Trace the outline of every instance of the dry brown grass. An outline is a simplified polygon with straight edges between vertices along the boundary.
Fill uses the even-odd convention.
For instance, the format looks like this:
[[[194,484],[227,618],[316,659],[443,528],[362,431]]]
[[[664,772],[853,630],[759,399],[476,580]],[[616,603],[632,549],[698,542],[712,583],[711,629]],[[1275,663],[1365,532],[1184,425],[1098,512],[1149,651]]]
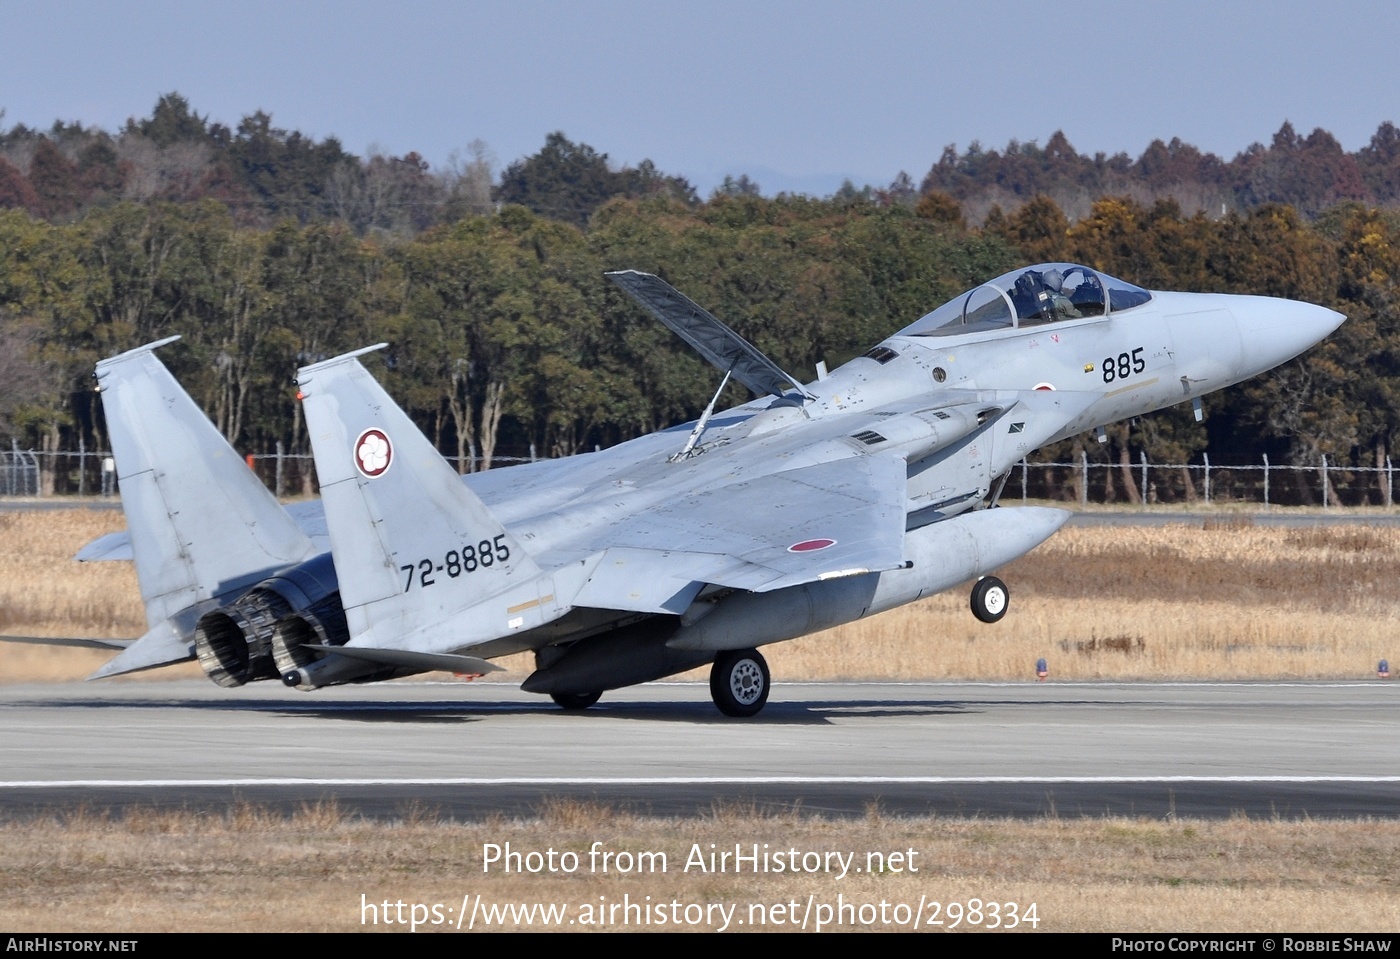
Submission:
[[[1027,678],[1041,656],[1049,661],[1052,678],[1339,678],[1371,675],[1379,658],[1400,661],[1400,648],[1389,646],[1400,628],[1400,528],[1356,525],[1289,529],[1255,526],[1247,519],[1226,514],[1190,526],[1069,528],[999,573],[1013,592],[1012,610],[1001,623],[988,627],[972,619],[962,589],[836,629],[766,649],[774,672],[788,679]],[[135,636],[145,629],[132,568],[126,563],[76,564],[70,558],[83,543],[122,524],[115,512],[75,511],[0,514],[0,533],[9,547],[0,562],[0,628],[13,634]],[[105,653],[1,644],[0,676],[9,681],[59,680],[83,677],[107,658]],[[515,678],[527,674],[531,660],[525,656],[502,660]],[[147,676],[191,675],[192,665]]]
[[[1400,925],[1400,823],[1100,820],[993,821],[885,818],[835,821],[727,808],[694,820],[648,819],[576,802],[544,810],[539,820],[459,824],[417,814],[392,827],[342,817],[333,805],[312,807],[287,821],[254,807],[238,807],[223,815],[135,812],[124,821],[78,816],[0,825],[0,926],[13,931],[352,930],[361,928],[361,902],[442,903],[456,909],[466,893],[493,903],[564,903],[575,917],[582,905],[623,900],[736,905],[745,919],[750,905],[798,901],[909,904],[927,900],[1036,903],[1041,931],[1392,931]],[[854,852],[863,866],[867,852],[915,851],[918,872],[858,875],[702,874],[682,870],[692,845],[733,849],[735,843],[779,850]],[[483,873],[483,843],[508,843],[516,850],[574,851],[583,862],[574,875]],[[589,872],[587,853],[594,840],[611,852],[666,852],[667,872],[625,875]]]
[[[9,632],[37,632],[49,625],[101,637],[129,636],[145,628],[133,569],[130,563],[74,563],[71,557],[85,543],[106,533],[124,528],[122,516],[117,511],[60,509],[46,512],[0,512],[0,539],[5,548],[0,553],[0,627]]]
[[[0,553],[0,632],[17,635],[129,638],[141,635],[147,628],[132,564],[124,562],[76,563],[72,557],[84,544],[106,533],[125,528],[121,512],[110,510],[58,509],[39,512],[0,512],[0,539],[5,548]],[[83,678],[113,655],[104,651],[4,643],[0,645],[0,681],[59,681]],[[198,667],[178,667],[160,674],[169,676],[198,674]]]
[[[772,648],[770,664],[784,676],[995,679],[1031,677],[1037,658],[1047,658],[1053,679],[1244,678],[1340,678],[1372,675],[1379,658],[1397,659],[1400,618],[1400,528],[1345,526],[1286,529],[1217,521],[1200,526],[1070,528],[998,573],[1013,593],[1011,610],[1002,622],[988,627],[971,618],[962,589],[863,621]]]

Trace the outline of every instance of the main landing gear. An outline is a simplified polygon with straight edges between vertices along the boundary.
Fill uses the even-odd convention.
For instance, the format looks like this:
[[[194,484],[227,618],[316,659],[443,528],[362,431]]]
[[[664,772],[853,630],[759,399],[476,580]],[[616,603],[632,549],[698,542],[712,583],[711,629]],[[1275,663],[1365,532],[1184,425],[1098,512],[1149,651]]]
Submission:
[[[744,718],[753,716],[762,710],[767,701],[771,683],[770,672],[764,657],[755,649],[724,651],[719,653],[712,665],[710,676],[710,690],[715,706],[726,716]],[[582,711],[597,703],[601,697],[601,692],[579,693],[556,693],[550,694],[552,700],[565,711]]]
[[[710,690],[715,705],[726,716],[743,718],[756,715],[766,703],[771,685],[769,669],[763,656],[754,649],[721,651],[713,663],[710,676]]]
[[[580,711],[588,708],[597,703],[601,697],[601,691],[589,693],[554,693],[550,694],[553,701],[563,709],[571,711]]]
[[[1005,584],[999,579],[993,576],[987,576],[978,580],[973,587],[970,600],[971,610],[977,619],[988,624],[998,622],[1006,613],[1009,602],[1009,592]]]

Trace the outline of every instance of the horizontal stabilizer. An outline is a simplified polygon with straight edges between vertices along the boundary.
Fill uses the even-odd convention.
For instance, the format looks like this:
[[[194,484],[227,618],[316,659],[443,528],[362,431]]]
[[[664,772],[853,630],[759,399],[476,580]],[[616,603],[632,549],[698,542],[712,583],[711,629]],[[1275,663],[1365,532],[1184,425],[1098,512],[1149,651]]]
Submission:
[[[732,373],[733,377],[757,395],[771,394],[779,397],[794,389],[805,393],[802,385],[741,336],[693,301],[656,276],[631,270],[604,274],[639,304],[683,339],[705,359],[722,372]]]
[[[75,561],[86,562],[132,560],[133,556],[129,534],[124,530],[105,534],[85,545],[74,557]]]
[[[177,619],[185,622],[185,628],[181,629],[174,622],[169,620],[158,623],[139,639],[126,646],[122,652],[95,671],[88,679],[95,680],[154,668],[194,659],[195,655],[192,638],[194,621],[198,612],[197,608],[183,612]]]
[[[129,639],[110,639],[67,637],[41,637],[10,635],[0,635],[0,641],[51,646],[89,648],[108,650],[124,650],[136,641]]]
[[[371,663],[422,670],[440,670],[463,674],[483,674],[500,671],[505,669],[482,658],[456,654],[430,653],[408,650],[342,646],[338,647],[323,647],[307,646],[310,651],[327,655],[335,655]]]

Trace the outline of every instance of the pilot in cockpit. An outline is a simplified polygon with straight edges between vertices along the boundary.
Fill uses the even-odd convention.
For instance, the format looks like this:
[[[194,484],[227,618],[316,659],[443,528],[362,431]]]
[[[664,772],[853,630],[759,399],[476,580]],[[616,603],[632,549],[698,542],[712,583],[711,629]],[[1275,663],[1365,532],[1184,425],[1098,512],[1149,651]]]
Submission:
[[[1061,318],[1067,319],[1078,318],[1084,316],[1063,291],[1064,277],[1057,268],[1051,268],[1041,275],[1046,290],[1042,300],[1042,315],[1049,320]]]
[[[1050,322],[1061,319],[1078,318],[1083,315],[1063,292],[1064,276],[1058,269],[1052,268],[1042,273],[1034,270],[1027,270],[1016,279],[1011,295],[1013,303],[1022,322]]]

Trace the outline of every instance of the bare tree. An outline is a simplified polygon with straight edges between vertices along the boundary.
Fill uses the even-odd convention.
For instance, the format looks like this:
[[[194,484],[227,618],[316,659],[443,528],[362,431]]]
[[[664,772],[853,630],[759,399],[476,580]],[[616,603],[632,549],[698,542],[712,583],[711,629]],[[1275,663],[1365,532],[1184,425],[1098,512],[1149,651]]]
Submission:
[[[495,205],[491,197],[495,156],[484,141],[477,139],[468,144],[466,156],[456,151],[450,156],[445,170],[439,175],[447,196],[444,219],[453,220],[472,215],[486,215],[495,211]]]
[[[212,161],[212,148],[206,143],[183,141],[162,147],[141,134],[126,133],[116,141],[116,150],[119,160],[128,165],[129,172],[123,188],[123,199],[141,202],[157,197],[179,198],[189,194],[205,175]]]
[[[11,315],[0,314],[0,433],[15,437],[21,432],[20,418],[25,407],[35,408],[43,404],[46,393],[51,389],[51,379],[47,366],[37,356],[39,324]]]

